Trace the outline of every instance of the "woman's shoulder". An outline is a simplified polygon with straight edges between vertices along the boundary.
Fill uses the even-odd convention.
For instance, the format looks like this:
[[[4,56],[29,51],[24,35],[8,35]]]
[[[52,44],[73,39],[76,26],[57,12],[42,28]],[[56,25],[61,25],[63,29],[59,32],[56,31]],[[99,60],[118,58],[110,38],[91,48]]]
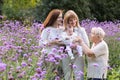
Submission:
[[[77,27],[81,30],[84,31],[86,29],[83,27]]]
[[[106,49],[106,47],[108,47],[107,43],[103,40],[98,44],[98,47],[103,47],[101,48]]]
[[[64,31],[62,32],[61,33],[62,36],[66,36],[68,34]]]
[[[107,42],[103,40],[102,39],[101,44],[102,44],[106,46],[107,46]]]
[[[76,26],[75,31],[80,32],[85,32],[85,28],[83,27],[77,27]]]
[[[53,27],[47,27],[42,30],[47,31],[54,29]]]
[[[47,34],[51,32],[52,28],[51,27],[47,27],[43,29],[42,33]]]

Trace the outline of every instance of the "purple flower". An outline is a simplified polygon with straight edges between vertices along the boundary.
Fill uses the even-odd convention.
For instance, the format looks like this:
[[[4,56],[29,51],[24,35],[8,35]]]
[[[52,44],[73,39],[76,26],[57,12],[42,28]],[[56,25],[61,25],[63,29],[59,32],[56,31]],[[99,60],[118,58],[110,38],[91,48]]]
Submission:
[[[32,80],[39,80],[35,77],[34,77],[32,78],[30,79]]]
[[[22,54],[24,55],[22,56],[27,58],[29,56],[26,54]]]
[[[39,56],[39,53],[37,52],[35,52],[34,55]]]
[[[0,72],[2,72],[6,70],[7,65],[4,63],[0,63]]]
[[[60,47],[60,50],[64,50],[64,47]]]
[[[40,24],[40,29],[43,30],[44,29],[44,25],[42,24]]]
[[[69,64],[70,67],[74,69],[78,67],[77,66],[73,64]]]
[[[120,41],[120,37],[116,39],[118,40],[119,41]]]
[[[79,76],[84,75],[84,72],[82,71],[78,71],[77,73]]]
[[[56,60],[61,60],[62,59],[60,55],[56,55],[54,56]]]
[[[96,63],[93,64],[94,67],[98,67],[100,65]]]
[[[78,68],[76,67],[78,66],[73,64],[72,66],[73,70],[75,68]]]
[[[22,38],[22,42],[25,43],[27,39],[26,38]]]
[[[56,48],[52,48],[52,52],[56,53],[57,51],[57,49]]]
[[[27,73],[24,71],[22,72],[19,74],[18,73],[18,78],[23,78],[23,76]]]
[[[60,78],[61,77],[57,76],[56,75],[55,80],[60,80]]]
[[[43,61],[39,62],[38,61],[37,66],[42,66]]]
[[[30,58],[29,57],[28,62],[32,62],[32,59]]]
[[[21,70],[21,66],[17,66],[16,69],[17,73],[18,72]]]
[[[5,17],[1,15],[0,14],[0,18],[3,19]]]
[[[21,63],[22,67],[26,67],[27,65],[27,63],[25,62],[23,62]]]
[[[40,69],[42,68],[37,68],[36,71],[39,75],[40,74],[42,70]]]
[[[56,62],[55,58],[54,57],[50,57],[48,60],[50,61],[48,62],[54,62],[52,63]]]
[[[61,58],[65,58],[69,55],[66,54],[61,54]]]
[[[108,70],[112,70],[113,68],[109,66],[108,67],[107,66]]]

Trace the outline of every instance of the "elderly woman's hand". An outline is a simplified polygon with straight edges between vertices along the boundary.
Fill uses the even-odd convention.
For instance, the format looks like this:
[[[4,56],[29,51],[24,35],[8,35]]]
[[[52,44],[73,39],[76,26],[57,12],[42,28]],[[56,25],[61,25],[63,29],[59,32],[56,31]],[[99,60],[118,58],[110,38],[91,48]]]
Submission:
[[[76,49],[76,46],[79,45],[79,37],[77,36],[73,41],[71,47],[72,49]]]
[[[79,36],[77,36],[73,42],[77,42],[81,44],[83,41],[81,37]]]

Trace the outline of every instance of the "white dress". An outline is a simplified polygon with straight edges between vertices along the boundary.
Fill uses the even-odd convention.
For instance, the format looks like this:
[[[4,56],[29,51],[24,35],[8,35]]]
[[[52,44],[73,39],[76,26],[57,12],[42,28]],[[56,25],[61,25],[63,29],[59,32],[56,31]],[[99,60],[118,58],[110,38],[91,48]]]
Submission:
[[[73,64],[74,66],[75,64],[76,68],[73,68],[74,76],[75,76],[75,80],[84,80],[84,75],[83,76],[82,71],[84,73],[84,60],[85,62],[84,56],[79,57],[81,56],[77,56],[79,55],[75,53],[78,52],[75,50],[73,50],[74,55],[75,54],[75,58],[73,62],[72,60]],[[62,60],[63,64],[63,66],[64,76],[65,80],[70,80],[71,78],[71,74],[72,70],[70,66],[71,61],[69,57],[66,58],[65,58]],[[84,28],[80,27],[75,27],[74,30],[75,33],[82,38],[85,43],[89,46],[89,42],[87,34]]]
[[[58,45],[45,46],[45,44],[46,44],[55,39],[60,37],[60,35],[62,31],[63,30],[56,28],[52,27],[48,27],[46,28],[42,31],[41,36],[39,41],[39,45],[43,47],[42,52],[44,52],[48,54],[50,53],[53,48],[59,48]]]

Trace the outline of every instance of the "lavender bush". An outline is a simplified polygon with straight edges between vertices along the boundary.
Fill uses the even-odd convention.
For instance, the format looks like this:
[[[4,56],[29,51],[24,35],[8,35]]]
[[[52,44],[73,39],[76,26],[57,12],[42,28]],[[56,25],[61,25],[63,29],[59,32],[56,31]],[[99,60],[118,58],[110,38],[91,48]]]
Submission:
[[[0,22],[1,27],[0,30],[0,79],[5,80],[63,80],[63,74],[61,70],[61,62],[62,58],[68,56],[63,54],[62,53],[63,49],[62,46],[59,50],[55,49],[48,55],[44,52],[44,54],[40,54],[42,53],[40,52],[43,46],[40,46],[38,45],[40,37],[39,30],[41,28],[43,28],[42,24],[36,23],[31,23],[32,25],[30,26],[29,24],[27,25],[22,24],[20,21],[14,21],[6,20]],[[89,33],[92,27],[97,26],[97,27],[101,27],[105,30],[106,34],[107,34],[105,39],[107,42],[109,46],[110,54],[110,60],[109,62],[111,67],[109,67],[108,80],[119,80],[120,78],[119,76],[120,72],[119,67],[120,69],[120,62],[119,64],[120,56],[120,48],[119,50],[120,44],[120,34],[119,36],[120,28],[120,21],[112,22],[106,22],[108,21],[98,23],[96,20],[92,21],[88,19],[87,20],[83,20],[81,23],[81,26],[85,27],[86,30],[89,35]],[[57,52],[58,54],[53,54]],[[84,73],[82,72],[81,72],[82,74]]]

